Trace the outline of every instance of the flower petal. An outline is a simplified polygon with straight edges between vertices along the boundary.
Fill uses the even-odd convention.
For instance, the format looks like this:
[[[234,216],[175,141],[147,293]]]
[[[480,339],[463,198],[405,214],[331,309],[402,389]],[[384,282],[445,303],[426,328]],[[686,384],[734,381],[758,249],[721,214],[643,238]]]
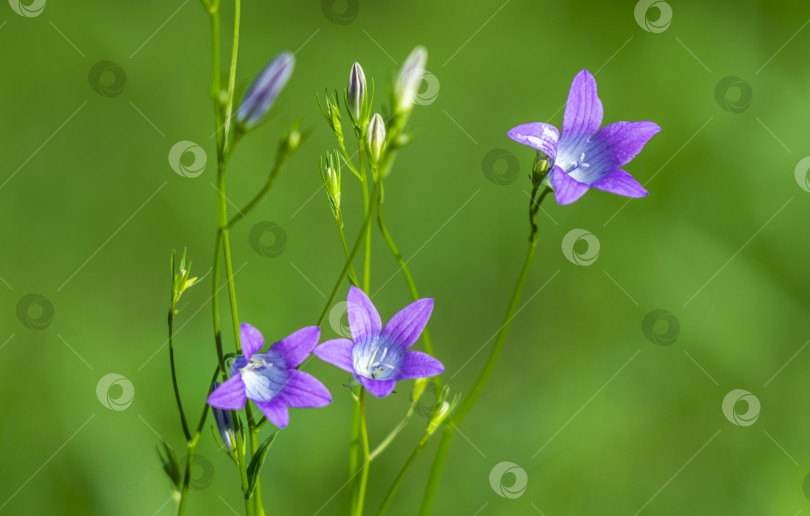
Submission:
[[[288,381],[283,388],[280,399],[289,407],[304,408],[309,408],[322,407],[328,405],[332,400],[331,395],[327,388],[317,379],[311,375],[305,372],[297,370],[289,370],[290,376]]]
[[[373,395],[378,398],[382,398],[386,397],[392,393],[396,383],[396,380],[376,380],[359,375],[354,375],[355,379]]]
[[[640,184],[627,172],[621,169],[613,169],[598,180],[590,185],[590,187],[604,191],[628,197],[637,198],[648,196],[647,190]]]
[[[512,128],[507,134],[508,137],[519,143],[529,146],[542,152],[548,156],[551,162],[556,157],[559,134],[557,128],[549,124],[537,122],[523,124]]]
[[[574,149],[597,132],[602,122],[603,114],[602,104],[597,94],[597,87],[595,78],[584,68],[575,76],[570,89],[565,108],[560,146],[569,149]]]
[[[400,367],[400,374],[399,379],[414,379],[431,377],[443,373],[445,369],[442,363],[437,359],[426,353],[415,351],[410,351],[404,354],[402,365]]]
[[[401,310],[388,321],[382,331],[382,335],[393,344],[404,347],[404,349],[408,349],[416,342],[423,331],[431,315],[434,304],[433,298],[422,298],[410,304]]]
[[[316,326],[311,326],[300,329],[281,340],[275,343],[271,347],[271,351],[284,358],[287,367],[292,369],[298,367],[311,353],[317,344],[320,336],[320,328]]]
[[[551,174],[551,183],[554,189],[555,197],[558,204],[563,205],[571,204],[583,196],[589,187],[587,184],[579,182],[565,172],[558,166],[554,165]]]
[[[354,373],[352,353],[354,344],[351,340],[343,338],[330,340],[322,343],[313,350],[313,354],[322,360],[348,372]]]
[[[279,428],[283,428],[287,426],[289,422],[289,412],[287,407],[279,398],[268,402],[256,402],[256,404],[261,411],[269,421]]]
[[[264,346],[264,338],[260,331],[248,323],[242,323],[240,326],[240,340],[242,349],[242,353],[246,360],[250,361],[250,357]]]
[[[225,410],[238,410],[244,408],[246,401],[246,392],[244,383],[240,374],[236,374],[221,384],[211,393],[207,399],[207,403],[213,407]]]
[[[647,121],[639,122],[616,122],[601,129],[588,144],[585,150],[585,160],[591,168],[597,170],[603,174],[627,164],[639,153],[650,139],[662,129],[657,124]]]
[[[347,303],[348,320],[353,341],[357,343],[379,335],[382,328],[382,324],[379,314],[368,296],[360,289],[352,285],[348,294]]]

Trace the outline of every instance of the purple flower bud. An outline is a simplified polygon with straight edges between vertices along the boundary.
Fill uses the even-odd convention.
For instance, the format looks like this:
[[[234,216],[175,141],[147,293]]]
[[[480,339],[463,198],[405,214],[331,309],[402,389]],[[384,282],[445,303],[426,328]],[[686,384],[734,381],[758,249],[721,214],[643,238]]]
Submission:
[[[230,413],[229,411],[219,409],[212,406],[212,412],[220,435],[225,446],[230,453],[233,448],[233,443],[231,439],[231,434],[234,430]],[[210,392],[213,392],[220,384],[216,381],[212,384]]]
[[[272,106],[276,98],[287,83],[294,69],[295,59],[291,53],[283,52],[272,59],[254,81],[243,98],[236,114],[236,120],[247,128],[251,128],[258,124]]]
[[[366,80],[364,72],[360,64],[355,61],[351,69],[347,90],[347,98],[348,110],[354,121],[358,125],[363,123],[362,117],[365,103],[366,87]]]
[[[385,124],[379,113],[375,113],[369,123],[367,131],[367,142],[368,150],[373,162],[377,163],[379,161],[386,139],[386,131]]]

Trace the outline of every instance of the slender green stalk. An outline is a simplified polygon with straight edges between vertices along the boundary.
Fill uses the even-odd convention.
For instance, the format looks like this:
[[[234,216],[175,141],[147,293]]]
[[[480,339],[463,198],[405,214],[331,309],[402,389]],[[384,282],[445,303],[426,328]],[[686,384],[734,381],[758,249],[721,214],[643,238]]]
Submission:
[[[386,513],[392,502],[399,487],[412,466],[427,444],[428,440],[427,438],[423,438],[408,458],[404,466],[395,479],[382,503],[380,508],[377,513],[378,516],[382,516]]]
[[[362,138],[358,137],[359,161],[362,177],[364,213],[366,217],[371,210],[369,196],[369,179],[365,164],[366,158],[365,147]],[[367,227],[365,240],[363,286],[364,291],[368,293],[370,288],[371,258],[371,226],[370,223]]]
[[[359,401],[355,401],[353,405],[352,420],[350,436],[349,453],[349,469],[350,507],[349,514],[355,514],[357,509],[359,492],[358,488],[358,484],[355,480],[357,469],[360,463],[359,456],[360,452],[361,412]],[[353,398],[358,400],[363,388],[359,386],[352,389]]]
[[[267,181],[259,191],[237,214],[233,216],[227,224],[227,229],[231,228],[239,221],[247,215],[263,198],[271,189],[286,160],[286,156],[279,153],[275,164],[268,176]]]
[[[183,408],[176,376],[176,369],[174,353],[173,338],[173,330],[174,312],[175,308],[172,306],[169,310],[168,318],[169,344],[169,348],[170,364],[173,389],[184,435],[187,441],[191,441],[191,437],[185,413]]]
[[[364,504],[370,466],[370,458],[369,443],[367,427],[365,404],[365,389],[361,388],[359,399],[360,413],[360,424],[362,444],[363,460],[363,467],[361,472],[358,493],[358,498],[355,516],[362,516],[364,508]]]
[[[455,412],[444,425],[440,442],[432,467],[419,512],[419,516],[427,516],[431,514],[433,504],[438,490],[438,486],[450,446],[457,427],[463,420],[478,398],[492,373],[502,351],[519,305],[523,291],[534,261],[538,237],[536,218],[542,201],[550,190],[546,187],[540,196],[536,196],[540,184],[535,184],[530,196],[529,210],[530,216],[530,235],[525,259],[509,302],[502,326],[499,331],[494,345],[486,362],[473,387]]]
[[[348,262],[350,254],[344,232],[343,227],[342,220],[339,218],[337,222],[341,242],[344,252],[345,257]],[[352,284],[359,286],[358,280],[356,274],[353,264],[351,264],[349,272],[349,279]]]

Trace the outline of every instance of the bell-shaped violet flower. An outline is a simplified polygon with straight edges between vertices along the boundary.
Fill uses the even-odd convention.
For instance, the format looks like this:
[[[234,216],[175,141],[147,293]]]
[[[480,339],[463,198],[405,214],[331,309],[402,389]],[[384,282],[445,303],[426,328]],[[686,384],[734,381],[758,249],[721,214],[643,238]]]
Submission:
[[[408,350],[418,339],[430,318],[433,307],[433,299],[427,298],[420,299],[407,306],[392,317],[383,328],[379,314],[369,298],[361,289],[351,286],[348,296],[348,318],[352,339],[339,338],[322,343],[312,352],[319,358],[353,374],[354,378],[374,396],[381,398],[390,395],[398,380],[424,378],[437,375],[445,371],[442,363],[426,353]]]
[[[600,129],[603,116],[603,106],[597,94],[596,80],[588,71],[583,69],[574,78],[566,104],[561,135],[555,126],[539,122],[522,124],[510,130],[507,135],[517,142],[531,147],[546,154],[553,165],[548,177],[558,203],[563,205],[570,204],[581,198],[590,187],[628,197],[643,197],[649,194],[628,172],[620,168],[630,162],[653,136],[662,129],[651,121],[631,122],[616,122]]]
[[[244,407],[247,399],[252,400],[266,417],[277,427],[284,428],[289,422],[288,407],[301,408],[323,407],[331,403],[331,395],[322,383],[307,373],[296,369],[311,353],[317,344],[320,336],[320,329],[316,327],[306,327],[273,344],[266,353],[257,353],[264,346],[264,338],[257,329],[246,323],[241,323],[240,337],[243,355],[237,357],[231,366],[231,377],[214,390],[206,401],[213,407],[225,410],[238,410]]]
[[[212,413],[219,433],[223,443],[230,454],[233,449],[234,444],[231,439],[231,434],[234,430],[230,412],[226,410],[222,410],[214,407],[212,407]],[[214,381],[211,387],[211,394],[219,387],[220,383],[216,381]]]
[[[251,128],[258,124],[270,109],[273,103],[291,77],[295,63],[294,55],[288,52],[283,52],[272,59],[254,81],[242,99],[236,114],[236,120],[241,123],[247,128]]]

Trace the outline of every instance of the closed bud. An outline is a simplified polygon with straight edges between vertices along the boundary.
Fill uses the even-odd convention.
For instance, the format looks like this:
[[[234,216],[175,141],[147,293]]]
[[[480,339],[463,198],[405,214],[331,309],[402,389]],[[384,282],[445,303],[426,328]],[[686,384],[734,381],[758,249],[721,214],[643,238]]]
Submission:
[[[272,59],[254,81],[243,98],[236,114],[236,120],[248,130],[260,122],[272,106],[275,100],[289,80],[294,68],[295,60],[294,56],[288,52],[284,52]]]
[[[282,153],[286,155],[292,154],[296,150],[300,144],[302,140],[302,135],[300,131],[294,128],[293,128],[282,141],[281,146]]]
[[[532,180],[533,184],[539,184],[547,174],[549,165],[549,159],[544,157],[545,158],[538,158],[535,162],[532,172]]]
[[[211,407],[212,412],[216,423],[217,429],[223,443],[229,454],[232,454],[232,450],[234,449],[234,444],[231,438],[231,435],[234,431],[230,412],[226,410],[222,410],[217,408]],[[215,381],[210,388],[212,393],[220,384]]]
[[[427,51],[425,47],[421,46],[417,46],[409,55],[403,64],[399,72],[394,86],[395,106],[395,110],[399,112],[406,112],[411,110],[413,106],[424,74],[427,61]]]
[[[341,176],[340,159],[336,151],[334,154],[327,154],[326,159],[321,158],[321,169],[322,181],[329,200],[333,214],[340,223],[342,219],[340,215],[341,187]]]
[[[349,113],[356,127],[360,126],[364,123],[363,116],[365,111],[366,93],[367,86],[364,71],[359,63],[355,62],[351,69],[347,90],[347,105]]]
[[[445,386],[438,397],[433,409],[426,433],[426,437],[428,437],[434,433],[439,427],[441,425],[446,422],[449,416],[450,416],[460,400],[460,395],[456,394],[451,400],[449,387]]]
[[[333,98],[327,91],[325,97],[325,106],[321,104],[319,96],[318,98],[318,102],[323,115],[341,144],[343,141],[343,137],[341,120],[340,109],[337,98],[337,93]]]
[[[424,393],[429,381],[427,378],[419,378],[415,380],[411,398],[412,403],[417,403]]]
[[[375,164],[379,162],[383,150],[385,145],[386,133],[385,123],[379,113],[375,113],[368,125],[367,134],[367,142],[368,150],[372,160]]]

